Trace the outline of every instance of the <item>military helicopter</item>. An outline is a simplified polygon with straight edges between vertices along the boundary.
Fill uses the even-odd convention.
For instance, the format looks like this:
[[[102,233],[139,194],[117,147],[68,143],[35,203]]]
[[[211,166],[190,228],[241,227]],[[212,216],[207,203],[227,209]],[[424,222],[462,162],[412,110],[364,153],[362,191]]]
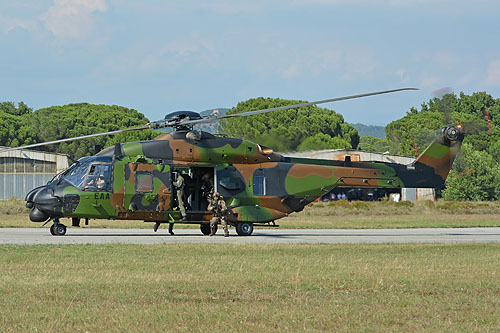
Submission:
[[[174,132],[162,134],[150,141],[117,144],[101,151],[94,156],[84,157],[56,176],[46,185],[34,189],[26,195],[26,207],[31,209],[29,216],[32,222],[53,222],[50,231],[52,235],[64,235],[67,227],[59,221],[64,217],[72,218],[72,225],[78,227],[82,218],[87,225],[89,219],[141,220],[155,223],[154,232],[163,223],[189,223],[200,224],[201,232],[207,236],[210,232],[209,221],[213,215],[207,208],[207,189],[220,192],[229,208],[225,220],[236,229],[237,235],[248,236],[252,234],[254,226],[277,226],[274,221],[300,211],[308,204],[336,187],[366,187],[389,188],[416,187],[442,188],[465,135],[460,126],[447,126],[440,129],[434,142],[410,165],[376,162],[339,161],[289,157],[281,155],[266,147],[246,140],[219,136],[193,129],[194,125],[235,117],[241,117],[319,104],[415,89],[411,88],[400,88],[235,114],[204,118],[192,111],[179,111],[168,114],[163,120],[149,123],[144,126],[17,147],[12,149],[31,148],[50,144],[147,129],[173,128]],[[175,197],[174,181],[179,173],[186,175],[189,180],[187,221],[182,220]]]

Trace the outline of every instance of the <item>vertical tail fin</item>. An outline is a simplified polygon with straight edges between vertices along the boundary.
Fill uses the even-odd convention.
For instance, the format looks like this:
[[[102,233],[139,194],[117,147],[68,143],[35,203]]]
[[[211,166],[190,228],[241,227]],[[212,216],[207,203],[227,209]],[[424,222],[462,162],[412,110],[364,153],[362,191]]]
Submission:
[[[414,165],[417,170],[425,170],[433,174],[430,178],[427,179],[439,187],[443,186],[446,179],[450,171],[455,158],[459,152],[464,136],[461,126],[459,125],[453,126],[443,127],[439,132],[437,137],[416,160]]]

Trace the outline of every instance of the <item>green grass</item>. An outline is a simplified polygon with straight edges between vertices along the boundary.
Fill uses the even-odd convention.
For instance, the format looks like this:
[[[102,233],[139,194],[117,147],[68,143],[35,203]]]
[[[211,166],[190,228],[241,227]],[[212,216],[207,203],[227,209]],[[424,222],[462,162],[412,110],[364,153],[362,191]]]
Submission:
[[[86,331],[291,331],[335,330],[350,331],[500,331],[500,244],[464,244],[448,245],[426,244],[378,245],[271,245],[171,244],[167,245],[147,245],[0,246],[0,331],[61,331],[65,332]]]
[[[358,229],[369,228],[408,228],[431,227],[485,227],[500,226],[500,202],[466,202],[426,201],[413,204],[409,202],[401,202],[397,203],[388,201],[374,202],[356,202],[338,201],[327,203],[319,202],[307,206],[302,212],[290,214],[290,216],[276,221],[282,228],[354,228]],[[42,223],[31,223],[28,217],[29,211],[24,206],[24,202],[19,200],[0,200],[0,227],[41,227]],[[96,228],[152,228],[154,224],[137,221],[91,220],[88,227]],[[181,224],[175,228],[199,228],[199,225],[191,225]],[[72,221],[62,218],[63,223],[70,226]],[[86,227],[81,221],[82,228]]]

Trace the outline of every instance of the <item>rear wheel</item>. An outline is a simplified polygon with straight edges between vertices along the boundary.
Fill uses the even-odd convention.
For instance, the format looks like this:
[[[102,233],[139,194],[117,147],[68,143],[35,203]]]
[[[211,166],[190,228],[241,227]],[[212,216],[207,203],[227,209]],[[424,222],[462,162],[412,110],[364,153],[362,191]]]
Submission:
[[[210,224],[206,223],[202,224],[200,224],[200,228],[201,232],[205,235],[209,235],[211,233]],[[217,229],[217,226],[216,227]]]
[[[55,230],[55,225],[51,225],[50,227],[50,231],[51,235],[55,235],[54,236],[56,235]]]
[[[250,236],[253,232],[253,224],[248,222],[241,222],[236,225],[236,231],[239,236]]]

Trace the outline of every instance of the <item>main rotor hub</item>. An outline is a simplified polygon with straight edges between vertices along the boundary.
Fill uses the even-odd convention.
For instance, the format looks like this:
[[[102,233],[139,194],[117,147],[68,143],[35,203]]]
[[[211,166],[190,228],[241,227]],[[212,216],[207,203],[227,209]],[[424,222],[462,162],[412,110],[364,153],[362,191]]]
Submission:
[[[175,130],[192,130],[193,126],[191,125],[183,125],[182,122],[187,121],[203,119],[199,113],[192,111],[176,111],[170,113],[165,116],[164,121],[168,123],[173,123],[173,126]]]
[[[165,116],[164,120],[170,122],[180,121],[187,120],[197,120],[202,119],[201,115],[199,113],[192,111],[176,111],[170,113]]]
[[[185,130],[189,131],[193,129],[193,125],[189,124],[184,124],[185,122],[189,122],[195,120],[203,119],[199,113],[192,111],[177,111],[170,113],[165,116],[164,120],[152,122],[149,124],[150,128],[155,129],[159,128],[172,127],[177,131],[181,130]]]

